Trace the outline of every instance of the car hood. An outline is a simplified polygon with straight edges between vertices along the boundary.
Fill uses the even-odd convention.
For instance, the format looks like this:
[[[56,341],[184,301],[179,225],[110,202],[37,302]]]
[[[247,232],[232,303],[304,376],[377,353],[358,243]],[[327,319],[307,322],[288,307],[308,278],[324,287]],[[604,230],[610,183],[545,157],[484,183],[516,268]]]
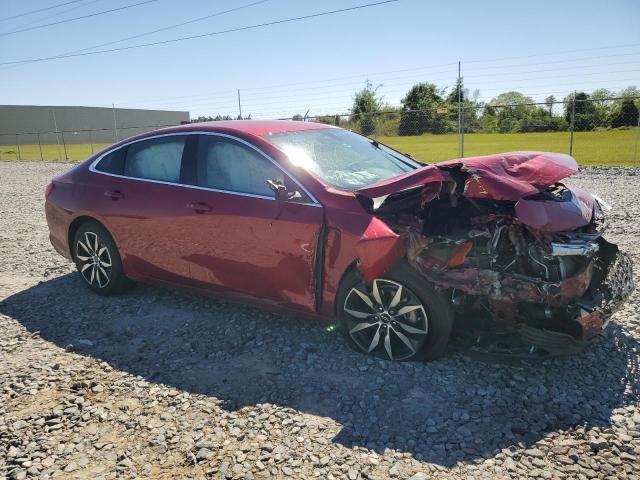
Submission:
[[[423,207],[441,194],[447,184],[450,191],[457,190],[459,194],[467,198],[514,202],[516,217],[520,222],[537,230],[547,232],[572,230],[588,224],[591,220],[595,200],[591,194],[580,189],[567,187],[570,193],[569,198],[563,201],[536,195],[579,170],[576,161],[568,155],[542,152],[510,152],[499,154],[451,160],[427,166],[359,189],[356,193],[363,206],[372,213],[378,212],[388,199],[404,193],[420,193],[420,203]]]
[[[551,185],[578,171],[577,162],[571,156],[557,153],[535,152],[509,152],[498,154],[451,160],[423,167],[392,178],[381,181],[357,190],[358,195],[379,204],[382,198],[393,194],[431,184],[454,182],[458,172],[464,175],[464,188],[462,194],[468,198],[516,201],[539,192],[541,188]]]

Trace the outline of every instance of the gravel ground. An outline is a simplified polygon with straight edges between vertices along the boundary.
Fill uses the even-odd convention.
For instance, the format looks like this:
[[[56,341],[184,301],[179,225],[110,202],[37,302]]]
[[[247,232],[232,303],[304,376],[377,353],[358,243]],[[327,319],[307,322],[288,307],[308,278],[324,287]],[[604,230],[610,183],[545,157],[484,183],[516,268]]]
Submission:
[[[51,176],[67,167],[57,164],[0,162],[0,473],[0,478],[266,478],[376,479],[475,478],[640,478],[640,294],[635,293],[628,305],[616,315],[606,334],[581,354],[519,367],[481,363],[460,352],[433,363],[385,363],[350,351],[334,330],[293,317],[143,286],[109,300],[93,295],[49,244],[43,210],[44,187]],[[594,191],[615,205],[608,237],[630,252],[640,266],[640,170],[588,169],[575,176],[574,183]]]

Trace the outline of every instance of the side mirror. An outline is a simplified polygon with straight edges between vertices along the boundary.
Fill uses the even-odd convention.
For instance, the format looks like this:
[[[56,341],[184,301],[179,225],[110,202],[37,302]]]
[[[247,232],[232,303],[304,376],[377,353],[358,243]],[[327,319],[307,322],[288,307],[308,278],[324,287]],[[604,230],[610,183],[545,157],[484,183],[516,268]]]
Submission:
[[[276,200],[283,201],[297,201],[302,199],[302,195],[297,190],[292,192],[288,190],[284,184],[277,180],[266,180],[269,187],[275,194]]]

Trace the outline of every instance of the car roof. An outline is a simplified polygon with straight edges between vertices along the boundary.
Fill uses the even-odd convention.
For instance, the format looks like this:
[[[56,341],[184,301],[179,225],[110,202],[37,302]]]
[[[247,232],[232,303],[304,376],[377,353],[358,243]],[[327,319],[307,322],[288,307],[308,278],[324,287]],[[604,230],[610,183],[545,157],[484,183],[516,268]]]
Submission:
[[[213,131],[211,132],[221,131],[228,132],[233,131],[250,135],[260,136],[268,134],[273,134],[287,132],[311,130],[323,129],[332,127],[325,124],[310,122],[283,120],[232,120],[228,121],[216,121],[186,124],[167,128],[173,132],[186,131]]]

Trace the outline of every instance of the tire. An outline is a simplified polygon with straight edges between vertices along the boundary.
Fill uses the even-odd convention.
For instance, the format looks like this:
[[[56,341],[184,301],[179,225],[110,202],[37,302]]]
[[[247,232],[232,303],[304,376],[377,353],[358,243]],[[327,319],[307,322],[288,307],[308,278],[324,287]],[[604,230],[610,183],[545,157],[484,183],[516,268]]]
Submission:
[[[120,292],[128,286],[129,282],[124,273],[120,256],[114,241],[104,226],[95,221],[89,221],[80,225],[74,234],[73,243],[73,257],[80,276],[86,285],[94,292],[100,295],[107,296]]]
[[[389,360],[403,361],[408,360],[432,360],[442,356],[446,352],[453,323],[453,311],[444,298],[417,272],[407,262],[401,262],[380,278],[376,279],[370,285],[365,285],[358,270],[354,269],[347,273],[340,286],[337,298],[337,318],[341,329],[351,347],[362,353],[368,353]],[[399,286],[402,291],[397,298]]]

